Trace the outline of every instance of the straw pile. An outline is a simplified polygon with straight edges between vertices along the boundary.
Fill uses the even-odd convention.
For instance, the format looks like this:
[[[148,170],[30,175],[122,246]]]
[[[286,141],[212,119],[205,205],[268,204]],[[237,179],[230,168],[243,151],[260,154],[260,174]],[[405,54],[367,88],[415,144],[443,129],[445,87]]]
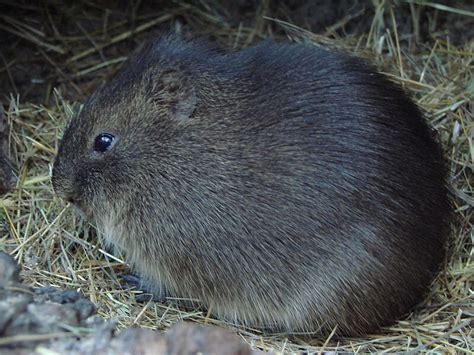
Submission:
[[[50,286],[77,289],[98,306],[99,314],[107,319],[116,319],[120,328],[136,325],[152,329],[165,329],[175,321],[183,319],[235,329],[252,345],[261,349],[285,352],[301,350],[314,351],[421,351],[430,350],[453,353],[474,351],[471,326],[474,316],[472,284],[474,268],[471,257],[473,252],[473,196],[474,136],[473,113],[474,79],[473,75],[474,43],[468,31],[473,29],[473,11],[466,6],[450,7],[434,2],[421,6],[422,1],[402,1],[392,6],[384,1],[374,1],[352,9],[317,35],[299,26],[315,28],[301,10],[293,12],[281,2],[262,1],[258,7],[243,12],[247,2],[239,1],[225,9],[216,1],[159,3],[149,7],[134,2],[126,8],[113,7],[108,11],[98,2],[51,2],[32,6],[28,2],[12,5],[7,3],[0,22],[0,67],[2,98],[11,127],[10,140],[11,153],[17,169],[17,189],[0,199],[0,249],[13,254],[23,268],[23,278],[34,287]],[[427,113],[432,126],[438,131],[451,167],[451,187],[456,213],[448,255],[442,272],[434,283],[424,303],[405,319],[375,335],[354,339],[342,339],[261,334],[250,329],[237,328],[210,318],[199,310],[191,311],[176,308],[172,300],[165,304],[152,303],[140,304],[135,301],[133,291],[121,289],[117,275],[127,270],[127,264],[117,255],[110,255],[98,242],[94,228],[74,214],[73,210],[54,197],[50,181],[51,165],[65,124],[91,90],[117,70],[134,48],[140,47],[146,37],[164,30],[209,37],[226,47],[241,48],[267,37],[286,38],[297,41],[309,40],[318,45],[338,47],[370,59],[407,90]],[[293,22],[291,14],[301,16]]]

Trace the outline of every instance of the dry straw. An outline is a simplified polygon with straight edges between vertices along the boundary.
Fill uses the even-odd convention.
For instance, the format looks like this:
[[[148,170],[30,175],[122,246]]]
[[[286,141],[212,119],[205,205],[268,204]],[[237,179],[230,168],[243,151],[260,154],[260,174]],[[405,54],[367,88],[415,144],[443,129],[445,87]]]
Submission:
[[[165,329],[171,324],[182,319],[237,329],[245,340],[260,349],[287,352],[301,350],[366,352],[371,351],[404,352],[435,351],[453,353],[470,352],[474,350],[471,327],[474,316],[472,285],[474,270],[471,257],[473,252],[473,197],[474,135],[473,114],[474,80],[473,75],[474,41],[454,47],[446,37],[440,36],[420,45],[402,45],[401,40],[408,34],[399,32],[396,13],[400,9],[385,6],[383,1],[377,6],[368,34],[342,38],[335,33],[352,18],[346,18],[332,26],[325,35],[317,35],[292,25],[289,21],[267,17],[262,12],[253,27],[232,26],[211,10],[179,3],[173,8],[156,16],[138,15],[131,30],[126,21],[106,23],[107,17],[99,18],[103,26],[94,30],[82,28],[82,36],[63,36],[51,17],[51,23],[58,35],[50,38],[38,28],[8,16],[1,16],[1,28],[35,45],[39,54],[50,66],[50,71],[60,79],[63,97],[57,90],[52,105],[39,106],[23,101],[21,97],[13,96],[8,104],[7,116],[11,127],[10,140],[11,152],[18,170],[17,188],[0,200],[0,218],[4,219],[6,228],[0,231],[0,250],[10,251],[23,267],[23,276],[27,283],[36,287],[49,286],[78,290],[97,305],[99,314],[104,318],[117,320],[119,329],[134,325],[154,329]],[[420,305],[405,319],[376,335],[352,339],[314,338],[302,336],[264,335],[250,329],[237,328],[210,318],[199,310],[177,309],[171,300],[165,304],[155,303],[138,304],[135,300],[133,291],[121,289],[117,275],[127,270],[127,265],[118,255],[113,256],[98,243],[93,227],[76,216],[72,209],[54,197],[50,180],[51,166],[61,133],[72,114],[87,93],[78,78],[90,80],[90,88],[126,59],[123,53],[105,55],[104,50],[165,23],[174,23],[174,29],[179,32],[184,30],[175,17],[179,16],[196,28],[210,28],[221,43],[235,47],[245,46],[262,38],[276,35],[271,31],[276,28],[289,39],[340,48],[371,59],[394,80],[401,83],[427,113],[432,126],[438,131],[451,167],[451,187],[456,213],[449,249],[450,254],[424,303]],[[420,26],[416,3],[404,4],[415,29]],[[9,71],[9,63],[3,63],[2,71]],[[108,35],[100,37],[106,26]],[[469,17],[472,13],[460,14]]]

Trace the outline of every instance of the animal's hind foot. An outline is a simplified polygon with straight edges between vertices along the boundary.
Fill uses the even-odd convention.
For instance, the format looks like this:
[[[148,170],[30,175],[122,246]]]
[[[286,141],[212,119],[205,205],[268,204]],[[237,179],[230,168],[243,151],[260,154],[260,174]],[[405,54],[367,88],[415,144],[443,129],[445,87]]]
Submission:
[[[140,303],[151,302],[149,301],[164,303],[166,300],[166,293],[164,287],[161,288],[160,292],[152,291],[147,283],[143,281],[140,277],[130,274],[124,274],[120,276],[121,281],[121,285],[123,289],[130,289],[134,291],[139,291],[135,295],[135,300]]]

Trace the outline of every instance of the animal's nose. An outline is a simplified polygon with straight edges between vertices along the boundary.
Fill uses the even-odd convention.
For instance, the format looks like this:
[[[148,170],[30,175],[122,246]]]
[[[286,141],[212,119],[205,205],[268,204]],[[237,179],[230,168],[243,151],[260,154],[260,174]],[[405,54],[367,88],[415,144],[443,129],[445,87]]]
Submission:
[[[66,201],[73,204],[77,202],[77,195],[74,190],[72,186],[66,183],[68,182],[63,182],[59,181],[62,179],[53,179],[54,183],[53,184],[53,188],[56,195]]]
[[[70,203],[73,204],[77,201],[76,200],[74,196],[70,195],[66,196],[64,198],[65,201]]]
[[[72,204],[77,204],[78,200],[79,200],[77,195],[73,190],[65,189],[59,189],[55,190],[56,195],[63,199],[63,200]]]

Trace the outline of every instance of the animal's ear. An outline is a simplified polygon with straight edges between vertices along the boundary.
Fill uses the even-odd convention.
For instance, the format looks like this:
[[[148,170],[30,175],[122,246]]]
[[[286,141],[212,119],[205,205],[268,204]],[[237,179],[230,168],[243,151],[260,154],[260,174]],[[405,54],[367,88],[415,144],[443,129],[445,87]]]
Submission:
[[[194,86],[189,76],[183,69],[179,68],[171,68],[162,71],[152,79],[151,95],[154,102],[163,108],[169,110],[171,116],[181,122],[186,122],[195,110],[197,102],[196,91]]]

